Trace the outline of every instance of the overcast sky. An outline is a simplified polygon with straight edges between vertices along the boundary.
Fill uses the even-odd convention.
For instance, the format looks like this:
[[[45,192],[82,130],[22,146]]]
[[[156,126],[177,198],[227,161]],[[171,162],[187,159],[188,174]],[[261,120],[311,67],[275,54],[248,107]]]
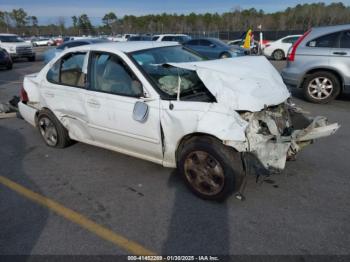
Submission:
[[[169,13],[187,14],[191,12],[201,13],[210,12],[216,12],[220,13],[228,11],[233,8],[239,6],[242,8],[249,8],[253,7],[257,9],[262,9],[266,12],[272,12],[282,10],[290,6],[294,6],[298,4],[317,2],[321,1],[326,3],[337,2],[341,1],[318,0],[314,1],[290,0],[286,1],[266,0],[61,0],[52,2],[45,0],[0,0],[0,10],[4,10],[9,11],[15,8],[24,8],[28,15],[34,15],[38,17],[40,24],[56,23],[59,16],[67,17],[67,24],[71,24],[71,16],[86,13],[91,19],[94,24],[99,24],[104,14],[110,11],[115,12],[118,17],[131,14],[134,15],[155,14],[164,12]],[[350,5],[350,0],[343,0],[344,5]]]

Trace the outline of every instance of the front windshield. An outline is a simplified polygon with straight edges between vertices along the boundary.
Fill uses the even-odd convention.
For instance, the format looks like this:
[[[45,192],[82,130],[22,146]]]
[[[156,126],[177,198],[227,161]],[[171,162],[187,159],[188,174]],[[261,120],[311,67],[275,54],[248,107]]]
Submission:
[[[144,71],[156,85],[163,95],[167,98],[172,99],[176,98],[179,85],[180,85],[180,90],[181,98],[188,96],[198,95],[209,92],[207,90],[195,71],[175,67],[167,65],[169,63],[176,63],[202,61],[206,59],[188,50],[181,46],[172,46],[170,47],[162,47],[139,51],[131,53],[131,57],[141,66]]]
[[[16,42],[24,42],[24,40],[17,36],[9,35],[2,35],[4,36],[0,36],[0,41],[3,42],[11,42],[9,43]]]

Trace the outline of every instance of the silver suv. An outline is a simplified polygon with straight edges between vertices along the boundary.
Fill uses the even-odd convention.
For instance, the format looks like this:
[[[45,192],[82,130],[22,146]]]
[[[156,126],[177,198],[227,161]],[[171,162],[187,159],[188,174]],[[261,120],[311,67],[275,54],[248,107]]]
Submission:
[[[302,88],[306,99],[315,103],[326,103],[334,99],[346,88],[350,88],[350,25],[334,26],[313,28],[308,31],[301,37],[298,40],[289,51],[287,59],[287,66],[282,72],[282,76],[286,84],[292,86]]]

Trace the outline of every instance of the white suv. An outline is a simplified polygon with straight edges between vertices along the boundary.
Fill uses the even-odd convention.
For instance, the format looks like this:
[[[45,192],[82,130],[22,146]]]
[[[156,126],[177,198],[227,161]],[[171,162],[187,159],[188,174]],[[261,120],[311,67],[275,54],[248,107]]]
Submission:
[[[16,35],[14,34],[0,34],[0,47],[6,50],[12,58],[16,59],[17,58],[26,58],[30,61],[35,61],[35,52],[33,52],[33,49],[31,44],[26,42]]]

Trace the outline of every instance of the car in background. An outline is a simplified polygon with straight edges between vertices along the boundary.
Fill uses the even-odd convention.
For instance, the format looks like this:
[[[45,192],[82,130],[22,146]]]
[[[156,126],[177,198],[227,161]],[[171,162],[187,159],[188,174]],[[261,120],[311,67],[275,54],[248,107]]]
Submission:
[[[27,61],[35,61],[36,57],[35,52],[34,52],[31,44],[30,43],[26,43],[23,39],[18,36],[14,34],[0,34],[0,47],[6,50],[13,60],[19,58],[25,58],[29,60]]]
[[[106,39],[95,38],[87,39],[89,38],[84,38],[84,39],[68,41],[69,42],[65,42],[57,47],[58,48],[54,48],[47,50],[44,54],[44,62],[47,63],[49,62],[55,57],[63,51],[70,48],[79,46],[86,45],[101,43],[110,42],[110,40]]]
[[[200,38],[196,39],[193,39],[183,43],[184,46],[195,51],[200,54],[210,59],[228,58],[232,57],[243,56],[245,55],[245,50],[239,47],[233,47],[228,45],[222,41],[218,39],[214,38]]]
[[[113,37],[110,37],[109,40],[116,42],[123,42],[128,41],[129,38],[133,36],[137,36],[137,34],[125,34],[121,35],[117,35]]]
[[[183,34],[158,34],[160,35],[155,35],[152,37],[152,41],[155,41],[159,42],[164,41],[177,42],[181,44],[190,40],[191,38],[190,36]]]
[[[288,54],[286,68],[281,72],[285,83],[291,86],[302,88],[305,97],[308,101],[316,103],[327,103],[331,101],[344,91],[350,89],[350,24],[344,25],[313,28],[308,31],[293,45]]]
[[[10,56],[5,49],[0,48],[0,67],[4,67],[9,70],[12,69],[13,65],[13,64],[12,60]]]
[[[290,35],[285,37],[284,37],[276,41],[273,41],[268,44],[266,44],[264,49],[263,50],[263,54],[268,57],[278,61],[281,60],[285,59],[287,55],[289,50],[292,46],[302,35]]]
[[[127,41],[152,41],[152,37],[148,35],[137,35],[133,36],[130,36]]]
[[[237,40],[228,41],[227,44],[231,46],[244,48],[244,39],[235,39]],[[254,45],[252,45],[249,51],[251,50],[253,54],[258,54],[259,50],[259,48],[260,42],[258,40],[254,40]],[[268,40],[263,40],[260,48],[261,50],[265,48],[266,45],[270,43],[270,41]]]
[[[34,47],[41,46],[49,46],[54,45],[54,40],[50,38],[33,38],[31,41],[31,42]]]

